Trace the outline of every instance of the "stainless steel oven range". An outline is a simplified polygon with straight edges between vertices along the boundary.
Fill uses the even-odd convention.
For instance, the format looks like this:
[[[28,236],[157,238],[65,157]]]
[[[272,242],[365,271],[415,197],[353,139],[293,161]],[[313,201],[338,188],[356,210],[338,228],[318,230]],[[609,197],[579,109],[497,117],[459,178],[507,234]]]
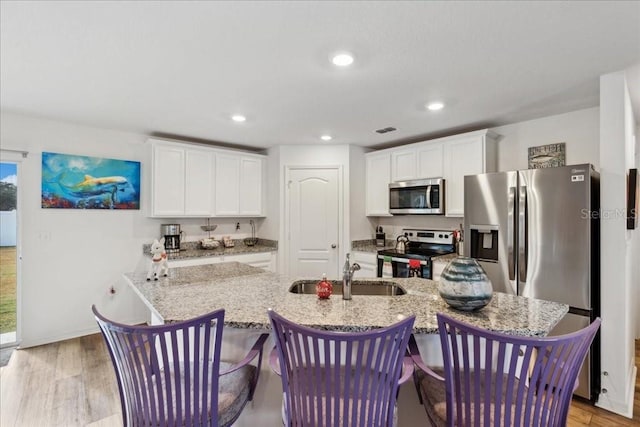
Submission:
[[[427,279],[432,279],[432,257],[453,253],[455,252],[454,235],[452,231],[443,230],[403,229],[402,235],[406,236],[409,240],[405,247],[404,251],[396,249],[379,250],[377,257],[377,277],[386,277],[390,272],[392,277],[411,277],[415,276]],[[387,271],[388,267],[385,267],[385,262],[391,265],[391,272]]]

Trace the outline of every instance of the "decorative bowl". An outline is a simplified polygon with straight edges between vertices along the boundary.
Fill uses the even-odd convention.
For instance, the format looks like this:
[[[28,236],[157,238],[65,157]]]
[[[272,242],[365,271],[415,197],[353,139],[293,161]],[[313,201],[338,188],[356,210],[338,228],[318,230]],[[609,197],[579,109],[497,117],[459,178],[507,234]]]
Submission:
[[[219,247],[220,246],[220,242],[214,239],[210,238],[206,238],[200,240],[201,247],[204,249],[214,249]]]
[[[464,311],[473,311],[481,309],[489,303],[492,298],[492,285],[486,273],[475,258],[459,257],[449,262],[441,274],[439,285],[439,292],[442,298],[452,307]]]
[[[249,237],[244,239],[244,244],[247,246],[253,246],[257,243],[258,239],[254,237]]]

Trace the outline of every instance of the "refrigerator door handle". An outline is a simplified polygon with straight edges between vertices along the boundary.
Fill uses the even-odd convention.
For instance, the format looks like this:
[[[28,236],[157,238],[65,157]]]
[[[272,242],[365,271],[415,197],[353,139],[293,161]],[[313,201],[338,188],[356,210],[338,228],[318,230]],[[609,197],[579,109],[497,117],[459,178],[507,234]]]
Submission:
[[[519,192],[518,205],[518,259],[519,281],[521,283],[525,283],[527,278],[527,241],[526,237],[528,224],[527,203],[527,186],[521,186]]]
[[[516,191],[516,187],[509,187],[508,204],[508,210],[507,237],[507,252],[509,280],[515,280],[515,256],[514,252],[515,242],[515,232],[514,234],[515,223]]]
[[[426,206],[429,210],[430,209],[432,208],[431,203],[431,196],[432,186],[430,185],[427,186],[426,201]]]

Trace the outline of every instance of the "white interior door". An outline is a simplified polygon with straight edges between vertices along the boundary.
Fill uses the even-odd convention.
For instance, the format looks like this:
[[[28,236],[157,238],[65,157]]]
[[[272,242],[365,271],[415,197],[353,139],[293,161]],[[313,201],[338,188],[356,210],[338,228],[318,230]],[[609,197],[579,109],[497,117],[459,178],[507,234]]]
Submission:
[[[330,278],[338,278],[338,265],[340,234],[340,212],[339,169],[335,168],[327,169],[316,169],[297,168],[289,170],[287,186],[288,196],[288,220],[286,226],[288,234],[289,250],[288,264],[289,274],[295,277],[307,277],[320,278],[324,272]]]

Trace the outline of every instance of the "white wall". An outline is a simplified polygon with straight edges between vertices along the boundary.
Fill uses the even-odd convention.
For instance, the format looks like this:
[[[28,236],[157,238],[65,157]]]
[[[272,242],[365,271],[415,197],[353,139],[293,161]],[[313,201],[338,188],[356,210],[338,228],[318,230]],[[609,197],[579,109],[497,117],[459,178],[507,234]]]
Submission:
[[[145,144],[147,136],[111,130],[94,128],[56,121],[46,120],[3,112],[1,116],[0,145],[3,149],[17,149],[29,151],[28,157],[20,162],[21,176],[19,193],[21,204],[19,216],[22,230],[22,287],[19,323],[23,348],[99,331],[89,308],[94,302],[107,316],[123,322],[140,322],[146,320],[147,311],[122,279],[123,273],[146,268],[146,260],[142,255],[142,244],[149,243],[160,235],[160,223],[182,223],[188,241],[195,241],[207,234],[198,227],[205,224],[203,219],[151,219],[146,216],[149,201],[148,170],[150,163],[150,151]],[[142,179],[141,210],[124,211],[41,209],[41,151],[141,161]],[[238,238],[250,235],[248,219],[240,219],[241,230],[235,233],[236,218],[214,220],[219,225],[214,237],[231,234]],[[115,296],[108,293],[112,285],[116,288]],[[256,222],[259,230],[262,219]]]
[[[631,243],[632,237],[638,230],[626,231],[626,178],[628,169],[636,162],[633,154],[635,143],[633,136],[635,126],[624,71],[602,76],[600,80],[600,142],[601,208],[602,215],[601,226],[602,325],[601,329],[602,369],[602,386],[607,392],[600,395],[598,406],[631,417],[633,408],[635,374],[634,353],[635,318],[632,313],[638,309],[638,301],[633,300],[639,277],[633,275],[632,265],[640,260],[640,254]]]
[[[599,108],[597,107],[537,119],[494,128],[492,130],[500,135],[498,145],[498,171],[528,169],[528,147],[564,142],[566,143],[566,164],[593,163],[597,170],[599,166]]]
[[[1,147],[29,151],[28,157],[21,162],[21,180],[20,185],[22,237],[22,303],[19,309],[22,345],[26,347],[81,335],[98,330],[89,307],[95,302],[107,314],[125,321],[139,321],[145,318],[135,295],[122,284],[121,273],[134,270],[141,259],[141,246],[157,230],[158,224],[148,220],[138,211],[119,211],[44,209],[40,208],[41,192],[41,152],[45,151],[142,161],[144,137],[128,133],[82,127],[64,123],[2,113]],[[108,292],[112,284],[118,292],[112,297]]]

